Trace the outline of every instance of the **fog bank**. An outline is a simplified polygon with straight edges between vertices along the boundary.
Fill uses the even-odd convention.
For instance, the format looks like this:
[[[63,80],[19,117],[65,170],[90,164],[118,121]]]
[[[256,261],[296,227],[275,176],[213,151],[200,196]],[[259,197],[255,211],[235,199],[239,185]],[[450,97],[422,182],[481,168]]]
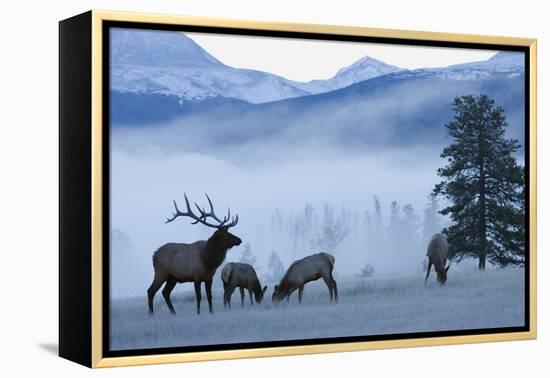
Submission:
[[[342,276],[357,274],[367,262],[374,266],[377,276],[417,272],[426,253],[422,241],[421,218],[428,196],[437,180],[436,169],[442,165],[438,149],[421,147],[372,153],[362,153],[310,148],[285,152],[282,146],[267,159],[256,158],[253,149],[244,149],[241,155],[225,159],[207,154],[180,152],[166,154],[158,150],[145,148],[141,151],[118,148],[114,137],[111,159],[111,226],[124,237],[114,237],[111,257],[112,296],[142,295],[152,280],[151,256],[156,249],[167,242],[191,242],[209,237],[213,230],[201,225],[191,225],[189,220],[183,218],[169,224],[164,223],[173,210],[172,200],[176,200],[184,207],[183,192],[193,201],[206,206],[205,191],[212,199],[218,214],[223,214],[229,206],[233,213],[239,214],[240,223],[231,231],[243,239],[244,244],[228,252],[227,261],[237,261],[247,243],[256,259],[259,275],[266,274],[269,255],[276,251],[286,269],[292,260],[318,251],[314,242],[322,230],[327,205],[349,233],[331,252],[336,258],[336,274]],[[397,201],[399,208],[411,203],[418,218],[413,240],[401,240],[402,235],[390,235],[390,201]],[[372,223],[369,232],[368,217],[374,217],[374,196],[379,198],[382,210],[383,228],[378,236],[372,236]],[[291,233],[304,211],[306,205],[312,208],[311,225],[299,235]]]

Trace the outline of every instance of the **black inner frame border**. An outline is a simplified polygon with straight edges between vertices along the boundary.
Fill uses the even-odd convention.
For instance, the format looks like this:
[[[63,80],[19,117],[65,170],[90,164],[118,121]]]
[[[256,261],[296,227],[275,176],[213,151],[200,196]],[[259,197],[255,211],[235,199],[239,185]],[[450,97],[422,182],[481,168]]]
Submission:
[[[102,109],[102,138],[103,204],[102,277],[103,282],[102,299],[103,310],[102,315],[102,358],[182,353],[279,347],[285,347],[358,342],[395,340],[510,333],[530,331],[530,195],[530,178],[531,174],[530,153],[530,55],[528,46],[521,46],[464,42],[434,41],[430,40],[332,34],[251,29],[192,25],[174,25],[140,22],[110,21],[102,21]],[[255,342],[158,348],[119,350],[110,350],[110,288],[109,284],[110,232],[110,83],[110,28],[122,28],[190,32],[250,36],[335,41],[373,43],[399,45],[478,49],[523,52],[525,57],[525,110],[525,133],[524,137],[526,201],[525,226],[526,230],[525,249],[525,281],[524,326],[462,330],[456,330],[360,336]]]

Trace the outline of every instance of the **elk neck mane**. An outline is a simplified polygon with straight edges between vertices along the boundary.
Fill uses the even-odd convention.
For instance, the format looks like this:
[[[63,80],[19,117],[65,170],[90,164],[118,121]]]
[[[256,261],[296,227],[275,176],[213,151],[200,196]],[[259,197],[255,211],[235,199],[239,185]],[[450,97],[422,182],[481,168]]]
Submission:
[[[213,234],[206,242],[204,248],[200,253],[201,259],[207,267],[215,269],[215,268],[219,267],[224,260],[225,259],[228,248],[225,248]]]
[[[287,272],[280,281],[278,285],[280,294],[281,293],[285,293],[289,291],[291,286],[289,283],[288,278],[288,270]]]
[[[253,291],[255,295],[259,295],[262,291],[262,288],[258,279],[256,278],[252,285],[252,291]]]
[[[290,285],[288,280],[292,273],[296,268],[297,265],[300,265],[297,263],[301,261],[304,259],[300,259],[293,262],[289,267],[282,278],[281,279],[278,285],[279,286],[279,290],[285,292],[289,290],[290,290],[291,285]]]

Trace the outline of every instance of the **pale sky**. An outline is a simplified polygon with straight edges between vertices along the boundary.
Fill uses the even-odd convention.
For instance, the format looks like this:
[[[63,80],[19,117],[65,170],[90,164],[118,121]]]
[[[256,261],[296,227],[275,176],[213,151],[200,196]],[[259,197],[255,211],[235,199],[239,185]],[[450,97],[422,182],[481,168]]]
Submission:
[[[493,56],[497,51],[431,47],[423,47],[367,43],[343,42],[246,36],[239,36],[199,33],[184,33],[209,53],[225,64],[233,67],[253,69],[269,72],[296,81],[306,82],[315,79],[329,79],[341,68],[349,65],[367,55],[389,64],[408,69],[434,67],[442,67],[450,65],[475,61],[485,60]]]

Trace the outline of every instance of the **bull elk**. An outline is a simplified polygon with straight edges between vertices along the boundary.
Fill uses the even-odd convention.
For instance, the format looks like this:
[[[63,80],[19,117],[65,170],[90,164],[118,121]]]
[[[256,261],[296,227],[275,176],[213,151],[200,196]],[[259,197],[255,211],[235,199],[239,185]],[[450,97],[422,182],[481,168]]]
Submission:
[[[450,263],[446,268],[445,266],[448,256],[448,251],[449,245],[445,236],[440,233],[435,233],[432,237],[428,245],[427,251],[426,255],[428,256],[428,263],[427,272],[425,280],[425,285],[428,279],[432,265],[434,265],[435,270],[437,274],[437,279],[440,284],[443,285],[446,283],[448,269],[449,271]]]
[[[184,193],[186,212],[181,212],[178,208],[176,201],[174,201],[175,212],[172,217],[167,219],[166,223],[172,222],[179,217],[188,217],[194,220],[191,224],[200,223],[216,230],[208,240],[201,240],[190,244],[182,243],[168,243],[157,249],[153,255],[154,278],[151,285],[147,291],[149,310],[153,314],[153,300],[156,293],[164,283],[166,283],[162,292],[164,298],[171,313],[176,314],[169,295],[177,283],[193,282],[194,284],[198,314],[200,314],[201,290],[201,283],[204,281],[210,314],[213,312],[212,303],[212,279],[217,269],[225,259],[227,251],[231,248],[241,244],[241,239],[227,231],[232,227],[236,226],[239,220],[238,215],[232,217],[229,208],[227,214],[222,220],[216,215],[210,198],[205,194],[211,210],[207,212],[194,203],[200,215],[194,214],[190,206],[188,197]]]
[[[303,258],[292,263],[278,285],[275,285],[272,299],[275,303],[284,299],[285,297],[288,302],[292,293],[298,289],[299,301],[301,304],[305,283],[312,282],[322,277],[329,290],[330,301],[334,300],[338,300],[337,284],[333,277],[332,272],[334,267],[335,259],[332,255],[323,252],[317,254],[311,255]]]
[[[228,263],[223,267],[221,274],[224,290],[224,307],[231,309],[231,297],[235,289],[238,287],[241,295],[241,306],[244,306],[245,289],[248,290],[251,305],[253,305],[253,295],[258,305],[262,302],[267,286],[261,287],[259,280],[255,271],[251,265],[243,263]]]

